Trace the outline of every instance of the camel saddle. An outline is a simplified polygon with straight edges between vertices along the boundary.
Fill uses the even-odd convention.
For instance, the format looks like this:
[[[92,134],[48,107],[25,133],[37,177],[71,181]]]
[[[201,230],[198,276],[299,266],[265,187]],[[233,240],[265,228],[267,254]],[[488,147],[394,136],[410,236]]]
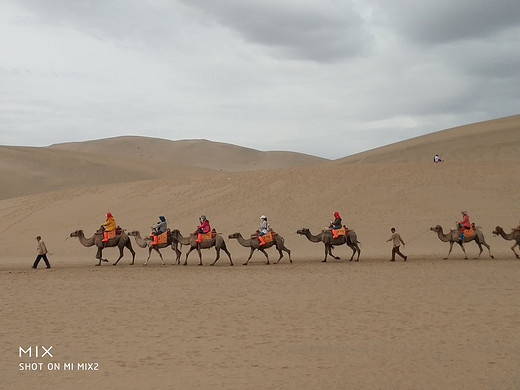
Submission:
[[[202,234],[201,236],[201,240],[207,239],[211,239],[214,238],[217,234],[215,229],[212,229],[210,232]]]
[[[338,236],[345,235],[349,232],[349,229],[344,226],[340,227],[342,228],[336,229],[335,228],[336,233]]]
[[[464,237],[471,237],[475,235],[475,232],[472,226],[470,229],[464,229],[463,233]]]
[[[276,234],[275,232],[270,230],[265,234],[262,236],[265,242],[266,243],[271,242],[273,241]],[[254,237],[258,238],[258,234],[253,235],[251,236]]]
[[[107,232],[107,237],[109,240],[115,237],[116,235],[116,230],[111,230],[113,231],[107,231],[106,234]]]
[[[162,233],[157,236],[157,243],[160,244],[166,244],[168,241],[168,231]]]

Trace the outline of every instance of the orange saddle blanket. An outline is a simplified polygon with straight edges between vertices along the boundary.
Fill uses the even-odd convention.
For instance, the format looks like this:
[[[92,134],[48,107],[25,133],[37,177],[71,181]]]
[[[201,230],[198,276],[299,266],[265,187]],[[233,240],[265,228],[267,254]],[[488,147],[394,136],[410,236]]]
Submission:
[[[158,244],[164,244],[168,242],[168,231],[166,232],[164,232],[159,235],[158,234],[157,240]]]
[[[465,237],[470,237],[475,235],[475,233],[473,229],[473,227],[469,228],[471,229],[464,229],[464,232],[463,233]]]
[[[262,236],[265,242],[267,243],[273,241],[275,234],[276,233],[272,231],[268,231],[267,233]]]
[[[215,237],[216,235],[217,234],[215,229],[212,229],[212,231],[205,233],[201,235],[201,240],[207,239],[211,239]]]
[[[345,226],[342,227],[338,229],[335,229],[337,235],[341,236],[342,235],[346,235],[348,231]]]

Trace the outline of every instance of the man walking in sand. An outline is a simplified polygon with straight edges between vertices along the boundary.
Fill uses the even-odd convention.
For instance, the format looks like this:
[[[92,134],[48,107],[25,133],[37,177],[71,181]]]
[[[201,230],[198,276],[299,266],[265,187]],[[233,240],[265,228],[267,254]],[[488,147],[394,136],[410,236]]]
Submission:
[[[395,261],[395,254],[397,254],[402,257],[405,261],[407,260],[407,256],[403,255],[400,251],[399,249],[400,247],[400,243],[402,243],[404,247],[405,244],[401,237],[400,237],[399,233],[396,232],[395,228],[391,228],[392,236],[385,242],[389,242],[392,241],[393,243],[392,253],[392,257],[390,261]]]
[[[51,268],[51,267],[46,255],[48,252],[46,246],[44,242],[41,238],[41,236],[37,236],[36,239],[38,242],[37,251],[38,255],[37,256],[32,267],[34,269],[36,269],[42,257],[44,261],[47,269]]]

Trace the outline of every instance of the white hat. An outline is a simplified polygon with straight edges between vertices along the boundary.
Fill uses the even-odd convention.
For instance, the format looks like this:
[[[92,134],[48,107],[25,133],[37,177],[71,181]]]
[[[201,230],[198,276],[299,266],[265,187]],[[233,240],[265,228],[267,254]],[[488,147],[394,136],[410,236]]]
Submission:
[[[264,215],[263,215],[259,218],[262,219],[266,219],[268,218]]]

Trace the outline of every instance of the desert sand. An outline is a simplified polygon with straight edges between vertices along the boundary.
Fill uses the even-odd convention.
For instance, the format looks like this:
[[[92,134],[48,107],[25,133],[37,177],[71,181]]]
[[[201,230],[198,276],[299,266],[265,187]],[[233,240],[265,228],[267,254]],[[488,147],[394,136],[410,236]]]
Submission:
[[[491,233],[498,224],[508,232],[520,220],[520,115],[437,132],[333,161],[286,151],[265,152],[202,140],[170,141],[136,137],[123,137],[38,148],[0,146],[0,229],[3,237],[0,258],[0,389],[318,389],[518,389],[520,385],[520,262],[510,249],[513,243]],[[68,234],[80,228],[90,237],[103,221],[107,210],[113,213],[119,226],[146,235],[160,214],[185,235],[193,231],[202,213],[225,238],[236,266],[231,267],[224,253],[214,268],[207,265],[215,259],[215,250],[203,250],[204,267],[199,267],[196,251],[190,254],[187,266],[173,265],[174,253],[169,247],[162,250],[167,265],[162,266],[156,253],[143,268],[148,252],[132,242],[137,257],[134,266],[128,251],[116,267],[106,263],[96,268],[95,247],[86,248]],[[268,215],[271,226],[284,237],[294,263],[285,256],[278,264],[265,265],[264,255],[256,252],[248,266],[242,266],[250,251],[226,236],[237,231],[246,237],[257,228],[260,214]],[[344,246],[333,250],[342,259],[323,261],[324,247],[295,233],[304,226],[316,234],[328,225],[334,211],[339,211],[345,224],[356,231],[362,250],[359,262],[349,262],[351,250]],[[480,255],[476,243],[465,244],[468,260],[457,245],[445,261],[449,246],[429,230],[431,226],[453,227],[462,210],[467,210],[491,247]],[[51,270],[30,268],[36,255],[35,235],[42,235],[50,252]],[[390,227],[395,227],[407,244],[401,248],[409,260],[390,263]],[[30,346],[51,349],[53,356],[18,356]],[[117,249],[106,248],[104,254],[112,264],[117,258]],[[439,153],[445,162],[432,164],[433,154]],[[276,250],[269,249],[271,263],[279,258]],[[202,149],[208,159],[193,158]]]

